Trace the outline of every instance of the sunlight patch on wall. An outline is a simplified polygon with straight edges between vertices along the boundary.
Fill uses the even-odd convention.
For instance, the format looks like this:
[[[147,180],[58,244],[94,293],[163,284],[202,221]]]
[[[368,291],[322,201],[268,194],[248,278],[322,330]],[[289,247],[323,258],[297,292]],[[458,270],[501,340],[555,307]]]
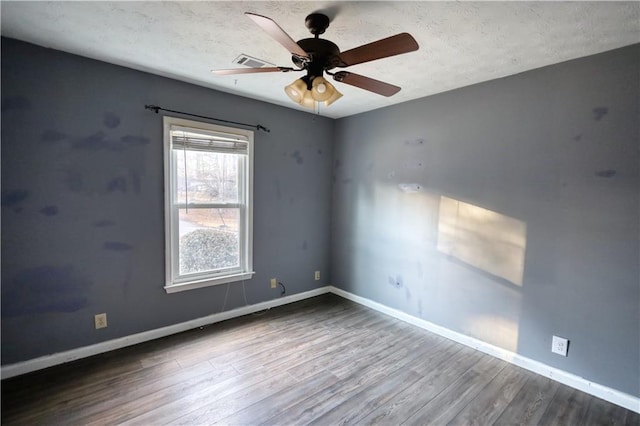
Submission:
[[[517,352],[518,342],[518,325],[515,321],[496,315],[490,315],[489,314],[476,317],[469,318],[467,330],[472,336],[483,341],[513,352]]]
[[[441,195],[438,228],[438,250],[459,260],[522,287],[523,280],[526,242],[526,223],[502,214],[477,206],[447,197]]]

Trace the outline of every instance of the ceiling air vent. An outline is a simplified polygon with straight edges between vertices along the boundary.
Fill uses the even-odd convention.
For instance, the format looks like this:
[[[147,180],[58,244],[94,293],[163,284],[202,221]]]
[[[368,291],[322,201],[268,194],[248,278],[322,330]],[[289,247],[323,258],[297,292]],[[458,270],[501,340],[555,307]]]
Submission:
[[[260,68],[266,66],[274,66],[274,64],[265,61],[260,59],[255,58],[245,54],[241,54],[232,62],[234,63],[242,65],[253,68]]]

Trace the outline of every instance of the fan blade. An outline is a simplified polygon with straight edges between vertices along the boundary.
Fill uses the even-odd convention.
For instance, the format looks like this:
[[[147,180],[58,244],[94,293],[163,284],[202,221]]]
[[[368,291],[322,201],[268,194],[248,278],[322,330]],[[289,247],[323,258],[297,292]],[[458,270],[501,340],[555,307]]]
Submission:
[[[212,70],[211,73],[218,75],[228,75],[239,74],[256,73],[279,72],[283,72],[292,70],[291,68],[279,67],[264,67],[260,68],[248,68],[228,69]]]
[[[340,71],[333,75],[334,80],[363,89],[388,97],[392,96],[401,90],[401,88],[384,82],[360,75],[345,71]]]
[[[349,66],[406,53],[417,50],[419,47],[415,39],[409,33],[402,33],[348,50],[339,54],[343,64],[341,67]]]
[[[275,22],[267,17],[248,12],[244,13],[273,38],[283,46],[291,53],[300,57],[309,58],[308,54]]]

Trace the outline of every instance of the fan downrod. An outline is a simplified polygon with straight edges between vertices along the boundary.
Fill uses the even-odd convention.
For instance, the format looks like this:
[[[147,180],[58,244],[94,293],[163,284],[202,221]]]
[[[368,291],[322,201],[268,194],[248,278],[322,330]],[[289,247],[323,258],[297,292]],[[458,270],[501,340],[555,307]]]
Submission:
[[[310,33],[316,36],[323,34],[328,27],[330,23],[329,18],[325,15],[321,13],[312,13],[305,18],[305,26],[309,29]]]

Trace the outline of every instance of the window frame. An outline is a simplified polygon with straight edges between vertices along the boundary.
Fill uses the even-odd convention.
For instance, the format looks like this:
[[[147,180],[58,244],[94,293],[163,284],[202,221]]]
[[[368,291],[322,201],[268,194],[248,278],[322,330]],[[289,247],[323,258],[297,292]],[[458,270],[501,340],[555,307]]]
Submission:
[[[171,293],[250,279],[254,275],[253,266],[253,151],[254,131],[229,127],[164,115],[163,120],[164,181],[165,239],[165,291]],[[236,203],[186,203],[175,200],[177,180],[177,162],[175,158],[171,131],[174,127],[187,128],[196,132],[200,131],[217,133],[245,138],[247,142],[247,154],[243,161],[239,159],[238,180],[238,199]],[[239,213],[238,224],[240,266],[218,270],[181,275],[179,269],[179,210],[186,207],[193,208],[238,208]],[[205,152],[221,152],[214,149]]]

